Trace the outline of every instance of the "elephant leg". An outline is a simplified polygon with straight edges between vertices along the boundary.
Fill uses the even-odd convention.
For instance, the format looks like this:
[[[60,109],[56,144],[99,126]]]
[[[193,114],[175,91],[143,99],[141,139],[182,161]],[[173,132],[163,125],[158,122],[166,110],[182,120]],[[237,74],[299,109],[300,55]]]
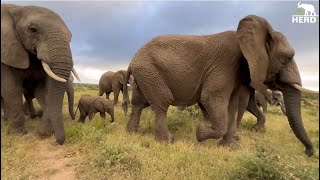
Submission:
[[[32,119],[36,118],[37,114],[36,115],[36,111],[33,105],[32,98],[33,97],[26,96],[28,97],[24,97],[26,98],[26,102],[24,103],[27,103],[27,107],[30,115],[31,120]]]
[[[228,109],[229,101],[231,94],[230,90],[228,92],[229,87],[227,88],[221,85],[221,86],[217,85],[213,88],[209,80],[206,85],[205,83],[201,95],[201,102],[204,106],[209,115],[209,121],[211,122],[211,126],[208,126],[203,123],[199,124],[196,131],[197,140],[200,142],[210,138],[215,139],[221,138],[221,137],[225,135],[228,129]],[[223,89],[218,89],[215,87],[219,87]]]
[[[23,104],[23,107],[24,115],[29,115],[30,114],[28,104],[26,100]]]
[[[174,139],[173,135],[169,132],[167,120],[167,112],[168,108],[164,109],[158,106],[151,106],[155,113],[155,139],[158,141],[164,141],[172,143],[174,140]]]
[[[102,89],[100,87],[99,90],[98,96],[102,96],[104,93]]]
[[[7,121],[9,118],[9,116],[7,108],[4,104],[4,102],[2,98],[1,100],[1,108],[3,108],[3,112],[4,112],[2,119],[5,121]]]
[[[256,130],[263,130],[264,128],[265,120],[266,122],[265,116],[260,109],[256,103],[254,94],[250,96],[249,103],[247,107],[247,110],[257,118],[257,122],[254,126],[253,128]]]
[[[3,98],[4,102],[4,106],[7,108],[10,121],[10,125],[8,129],[9,134],[10,132],[16,132],[24,134],[28,133],[25,127],[25,119],[23,109],[22,87],[22,83],[18,79],[18,78],[14,76],[13,71],[11,71],[11,69],[6,68],[6,65],[1,64],[1,95]],[[8,88],[8,87],[12,87],[13,88]]]
[[[240,91],[236,90],[231,97],[230,100],[228,108],[228,129],[226,133],[223,137],[219,144],[220,145],[229,147],[233,149],[236,149],[240,146],[234,138],[234,135],[236,130],[236,126],[238,113],[239,105],[239,92]]]
[[[106,127],[106,115],[104,111],[102,112],[100,112],[100,116],[101,118],[104,122],[103,127]]]
[[[200,108],[203,115],[203,117],[205,120],[209,120],[209,116],[208,113],[205,108],[201,103],[198,103],[199,108]]]
[[[236,127],[239,128],[241,123],[242,118],[246,110],[249,103],[250,98],[253,96],[255,96],[255,90],[249,87],[242,85],[241,84],[239,91],[239,97],[238,110],[237,123]]]
[[[120,90],[117,86],[115,87],[113,87],[114,99],[114,105],[117,105],[118,101],[118,98]]]
[[[136,132],[138,131],[141,114],[142,110],[150,105],[148,104],[147,100],[144,97],[139,89],[133,89],[132,98],[132,109],[129,120],[127,124],[127,131],[130,132]]]
[[[42,117],[44,112],[46,109],[46,91],[44,86],[42,85],[39,86],[39,87],[35,89],[35,91],[34,95],[36,99],[40,106],[40,110],[37,112],[37,116],[41,118]]]
[[[89,114],[89,121],[93,121],[92,120],[94,116],[94,113],[93,112],[89,112],[88,116]]]
[[[267,113],[267,102],[263,102],[261,105],[263,110],[263,113]]]
[[[108,99],[109,101],[110,92],[106,92],[106,99]]]
[[[105,112],[100,112],[100,115],[101,119],[105,121],[106,117],[106,116]]]
[[[82,122],[83,124],[87,116],[87,114],[84,110],[82,106],[80,104],[78,105],[79,107],[78,106],[80,114],[78,121],[76,122]]]

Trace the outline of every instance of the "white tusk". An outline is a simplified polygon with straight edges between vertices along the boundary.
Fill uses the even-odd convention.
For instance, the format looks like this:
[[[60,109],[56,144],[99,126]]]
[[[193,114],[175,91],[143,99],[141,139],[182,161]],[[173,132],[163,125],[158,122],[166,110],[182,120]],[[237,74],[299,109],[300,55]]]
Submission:
[[[78,74],[74,68],[72,68],[72,72],[73,74],[79,82],[81,82],[80,78]]]
[[[49,66],[49,65],[42,61],[42,64],[43,68],[48,75],[55,80],[61,82],[66,82],[66,80],[60,77],[59,77],[53,73]]]
[[[302,87],[303,86],[301,86],[297,84],[291,84],[293,87],[302,92],[310,94],[319,94],[319,92],[310,90]]]

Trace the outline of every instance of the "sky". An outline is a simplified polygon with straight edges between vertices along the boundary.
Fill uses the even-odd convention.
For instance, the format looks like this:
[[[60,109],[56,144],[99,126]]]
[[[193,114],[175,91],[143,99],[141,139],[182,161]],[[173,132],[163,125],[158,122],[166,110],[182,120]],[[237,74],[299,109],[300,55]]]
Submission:
[[[276,31],[280,31],[286,35],[291,45],[295,50],[295,59],[298,65],[304,87],[319,91],[319,22],[312,24],[293,24],[291,18],[297,8],[298,1],[294,0],[286,1],[241,1],[234,0],[230,1],[1,1],[1,3],[11,3],[21,5],[34,5],[46,7],[58,13],[62,18],[72,33],[72,39],[71,46],[75,68],[81,77],[82,83],[88,83],[97,84],[101,75],[107,71],[116,71],[122,69],[126,70],[129,63],[137,50],[154,37],[166,34],[206,35],[231,30],[236,30],[239,21],[244,17],[248,15],[253,14],[266,18]],[[302,3],[306,3],[314,5],[317,16],[319,11],[319,1],[302,1]]]

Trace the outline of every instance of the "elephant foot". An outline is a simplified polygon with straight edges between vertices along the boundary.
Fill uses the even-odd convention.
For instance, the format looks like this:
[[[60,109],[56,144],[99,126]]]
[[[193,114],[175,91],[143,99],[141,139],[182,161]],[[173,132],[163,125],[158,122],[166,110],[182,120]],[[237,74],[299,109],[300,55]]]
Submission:
[[[23,127],[9,127],[7,133],[10,134],[16,133],[24,135],[28,133],[28,132],[25,127],[26,126],[21,126]]]
[[[208,126],[202,123],[200,124],[199,124],[196,131],[196,135],[198,142],[201,142],[207,139],[211,138],[212,133],[213,133],[211,128]]]
[[[47,136],[51,136],[54,132],[54,131],[50,123],[46,122],[44,122],[45,120],[43,119],[38,130],[39,135],[42,136],[46,137]]]
[[[137,133],[139,128],[138,126],[133,126],[127,125],[127,132],[132,133]]]
[[[30,117],[32,119],[34,119],[38,116],[35,114],[31,114]]]
[[[240,148],[240,145],[239,144],[234,138],[228,139],[223,138],[221,141],[219,141],[218,145],[221,146],[230,148],[232,150],[236,150]]]
[[[163,134],[157,135],[155,137],[156,141],[163,142],[173,143],[175,139],[174,140],[174,136],[170,133],[165,133],[167,134]]]
[[[265,128],[264,124],[258,124],[254,125],[254,127],[252,129],[258,132],[265,132]]]
[[[44,111],[40,110],[37,112],[37,116],[40,118],[42,118],[43,114],[43,112]]]

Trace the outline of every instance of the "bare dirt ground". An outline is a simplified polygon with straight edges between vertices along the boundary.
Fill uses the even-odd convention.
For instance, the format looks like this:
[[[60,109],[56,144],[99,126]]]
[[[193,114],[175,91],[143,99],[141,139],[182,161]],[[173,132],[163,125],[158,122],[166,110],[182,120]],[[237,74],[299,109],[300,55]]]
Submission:
[[[76,179],[76,173],[74,168],[71,164],[77,157],[77,153],[72,152],[68,152],[68,150],[63,146],[58,145],[53,142],[49,139],[45,140],[42,141],[48,141],[46,142],[37,144],[39,145],[36,150],[39,150],[39,157],[37,165],[37,168],[41,169],[43,175],[37,179],[61,180],[71,180]]]

